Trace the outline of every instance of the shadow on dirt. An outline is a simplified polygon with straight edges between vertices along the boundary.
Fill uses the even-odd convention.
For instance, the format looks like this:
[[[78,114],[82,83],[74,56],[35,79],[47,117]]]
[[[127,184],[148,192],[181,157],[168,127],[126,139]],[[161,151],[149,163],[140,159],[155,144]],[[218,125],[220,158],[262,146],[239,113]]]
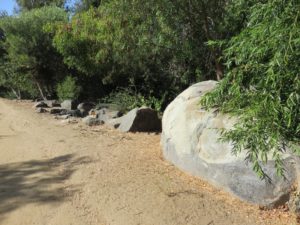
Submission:
[[[28,204],[41,204],[58,203],[63,201],[74,194],[78,188],[73,186],[64,186],[63,182],[69,179],[79,166],[84,164],[91,163],[91,159],[86,157],[76,158],[73,154],[70,154],[46,160],[35,160],[17,163],[5,164],[0,165],[0,215],[1,217],[7,213]]]
[[[0,135],[0,139],[8,138],[17,136],[15,135]]]

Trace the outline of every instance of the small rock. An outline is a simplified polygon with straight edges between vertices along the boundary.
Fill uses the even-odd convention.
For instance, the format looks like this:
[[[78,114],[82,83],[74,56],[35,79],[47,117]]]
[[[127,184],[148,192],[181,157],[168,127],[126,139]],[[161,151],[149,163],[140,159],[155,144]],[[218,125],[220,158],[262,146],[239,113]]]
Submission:
[[[78,123],[78,120],[76,118],[70,117],[69,118],[61,120],[61,123],[64,124],[73,124]]]
[[[80,103],[77,107],[77,108],[80,112],[83,117],[88,115],[90,110],[95,107],[95,104],[90,102],[82,102],[84,103]]]
[[[81,117],[82,116],[80,111],[78,110],[64,110],[59,114],[62,115],[69,115],[73,117]]]
[[[98,110],[94,109],[91,109],[89,112],[89,116],[96,117]]]
[[[36,108],[35,112],[39,113],[43,113],[47,112],[47,110],[43,108],[39,107],[37,108]]]
[[[73,100],[64,100],[61,104],[61,108],[69,110],[75,110],[77,107],[77,102]]]
[[[58,115],[54,117],[56,118],[54,119],[65,120],[67,119],[71,116],[69,115]]]
[[[38,103],[34,104],[33,108],[46,108],[49,106],[43,101],[39,101],[41,102],[36,102]]]
[[[51,108],[49,112],[51,114],[59,114],[65,109],[59,108]]]
[[[47,106],[51,108],[54,107],[60,107],[61,106],[59,102],[56,100],[46,100],[44,101],[43,101]]]
[[[119,117],[122,116],[122,113],[119,111],[110,110],[106,108],[102,108],[104,109],[101,109],[97,111],[96,112],[96,118],[97,118],[105,123],[107,123],[105,122],[111,119],[114,119]]]
[[[101,125],[105,123],[97,118],[91,117],[92,116],[88,116],[82,119],[83,123],[89,126],[92,126]]]
[[[296,215],[300,215],[300,193],[294,193],[293,196],[292,194],[288,203],[289,210],[293,213],[298,214]]]

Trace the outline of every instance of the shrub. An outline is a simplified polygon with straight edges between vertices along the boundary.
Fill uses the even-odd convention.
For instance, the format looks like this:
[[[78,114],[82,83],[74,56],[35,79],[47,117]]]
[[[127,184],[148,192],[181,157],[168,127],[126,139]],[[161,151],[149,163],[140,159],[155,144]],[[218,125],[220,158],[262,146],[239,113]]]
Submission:
[[[152,96],[146,97],[139,93],[131,89],[127,88],[120,88],[115,91],[112,92],[107,96],[101,99],[101,102],[110,104],[115,105],[122,111],[125,112],[129,111],[137,107],[147,106],[157,111],[161,111],[162,101]]]
[[[76,79],[74,78],[75,77],[67,76],[64,81],[57,86],[57,94],[60,100],[72,99],[76,99],[78,98],[81,91],[81,87],[77,85],[76,84]]]

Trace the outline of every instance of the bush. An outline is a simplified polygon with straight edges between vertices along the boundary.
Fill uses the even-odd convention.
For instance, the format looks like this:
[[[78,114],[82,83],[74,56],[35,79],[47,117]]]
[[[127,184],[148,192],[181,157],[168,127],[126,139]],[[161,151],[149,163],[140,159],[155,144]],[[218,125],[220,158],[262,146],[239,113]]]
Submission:
[[[76,99],[78,98],[81,91],[81,87],[76,85],[76,80],[74,77],[68,76],[67,76],[63,82],[59,84],[58,83],[57,90],[57,94],[60,100],[72,99]]]
[[[115,105],[123,112],[127,112],[135,108],[145,106],[149,107],[157,111],[161,111],[162,104],[162,100],[160,100],[152,96],[146,97],[139,93],[131,89],[127,88],[120,88],[112,92],[107,96],[101,99],[101,102],[110,104]]]

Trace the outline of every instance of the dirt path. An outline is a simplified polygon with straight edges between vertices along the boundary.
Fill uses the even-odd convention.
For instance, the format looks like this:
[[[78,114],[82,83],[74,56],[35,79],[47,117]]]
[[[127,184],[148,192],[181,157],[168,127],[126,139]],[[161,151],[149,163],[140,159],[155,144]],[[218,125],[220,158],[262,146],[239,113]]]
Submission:
[[[80,124],[63,124],[48,115],[40,115],[34,113],[29,103],[18,103],[0,99],[0,224],[7,225],[135,225],[224,225],[237,224],[241,225],[268,224],[293,224],[294,219],[287,213],[282,211],[261,211],[256,207],[241,202],[201,181],[181,172],[171,165],[163,160],[159,146],[160,136],[152,134],[125,134],[102,127],[88,128]]]

